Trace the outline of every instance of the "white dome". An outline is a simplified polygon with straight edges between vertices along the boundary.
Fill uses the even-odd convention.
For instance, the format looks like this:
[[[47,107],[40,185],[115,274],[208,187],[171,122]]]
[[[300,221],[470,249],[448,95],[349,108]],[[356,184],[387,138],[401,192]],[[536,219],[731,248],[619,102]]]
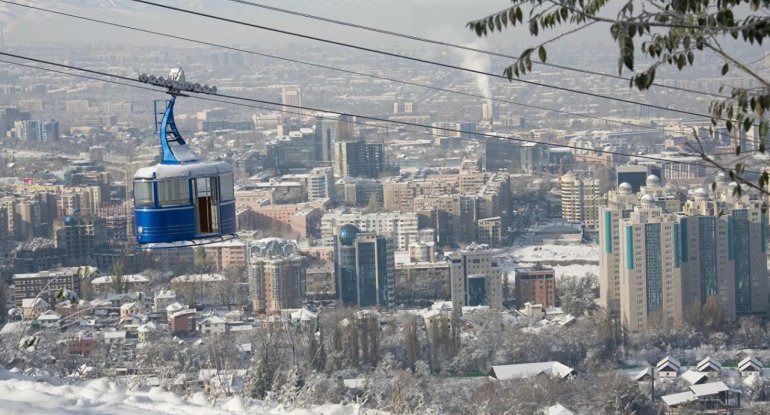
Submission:
[[[646,180],[646,185],[649,186],[659,186],[660,184],[660,180],[658,176],[654,175],[649,175]]]
[[[715,180],[716,182],[721,183],[725,183],[728,181],[727,174],[726,176],[724,172],[720,172],[716,175]]]
[[[633,189],[632,185],[626,182],[622,182],[618,187],[618,192],[626,194],[626,193],[630,193],[634,190]]]
[[[641,203],[644,204],[652,204],[655,202],[655,198],[650,194],[644,194],[640,199]]]
[[[697,188],[692,194],[696,199],[700,199],[708,197],[708,195],[707,191],[703,188]]]

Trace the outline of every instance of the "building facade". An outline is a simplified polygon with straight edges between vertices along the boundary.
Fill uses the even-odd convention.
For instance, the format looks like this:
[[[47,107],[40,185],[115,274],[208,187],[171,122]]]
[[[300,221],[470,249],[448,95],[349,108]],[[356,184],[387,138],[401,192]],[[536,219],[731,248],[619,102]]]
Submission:
[[[460,251],[446,255],[450,264],[451,298],[455,310],[464,306],[475,306],[486,305],[493,309],[502,309],[502,272],[495,259],[492,251],[482,246],[476,246]]]
[[[372,232],[361,232],[355,225],[346,224],[340,226],[335,236],[335,286],[338,299],[342,304],[363,307],[370,307],[393,308],[395,304],[396,289],[395,280],[395,265],[393,243],[392,239]]]
[[[555,271],[551,268],[540,266],[525,268],[515,268],[515,293],[518,307],[522,308],[525,303],[541,304],[544,308],[556,306],[556,290]]]
[[[249,247],[251,254],[249,261],[249,283],[253,306],[255,312],[273,314],[279,313],[281,309],[294,308],[301,308],[306,295],[306,270],[307,266],[305,258],[298,253],[295,242],[276,238],[269,238],[258,241]]]

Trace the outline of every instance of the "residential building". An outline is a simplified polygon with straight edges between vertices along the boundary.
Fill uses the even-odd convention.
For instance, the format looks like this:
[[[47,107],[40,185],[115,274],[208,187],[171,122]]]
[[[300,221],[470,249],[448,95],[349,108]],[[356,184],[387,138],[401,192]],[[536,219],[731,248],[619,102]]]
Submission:
[[[502,272],[491,250],[484,246],[479,245],[469,247],[460,251],[450,253],[446,256],[450,265],[451,295],[453,307],[458,309],[464,306],[473,306],[486,305],[493,309],[502,309]]]
[[[718,176],[714,192],[700,188],[692,192],[680,213],[666,213],[666,203],[661,203],[651,193],[643,194],[633,210],[627,209],[628,205],[604,208],[600,232],[600,287],[601,301],[613,317],[619,317],[624,328],[630,331],[639,331],[663,325],[679,325],[687,319],[700,318],[709,301],[714,301],[723,317],[730,319],[740,316],[766,316],[768,309],[768,289],[766,255],[766,241],[767,217],[762,212],[761,201],[733,194],[734,185],[727,184]]]
[[[319,162],[331,164],[334,159],[334,143],[351,140],[354,135],[354,130],[351,116],[331,113],[316,113],[315,137],[316,159]]]
[[[545,308],[556,306],[556,289],[555,270],[550,268],[537,265],[532,267],[521,267],[515,269],[515,293],[518,307],[522,306],[527,302],[541,305]]]
[[[72,291],[79,297],[81,296],[81,281],[83,273],[82,267],[68,267],[42,271],[36,273],[18,274],[13,274],[13,283],[15,287],[15,303],[21,308],[23,299],[28,299],[38,297],[45,299],[50,304],[56,303],[56,295],[58,291],[62,289]]]
[[[306,295],[306,266],[305,258],[298,252],[296,244],[292,241],[276,238],[269,238],[258,241],[249,247],[250,256],[249,261],[249,283],[254,312],[274,314],[278,313],[281,309],[301,307]]]
[[[153,312],[165,312],[167,307],[172,304],[176,302],[176,293],[171,290],[161,290],[154,295],[153,302]]]
[[[282,87],[282,111],[289,119],[300,119],[302,114],[302,108],[301,90],[298,85],[286,85]]]
[[[560,179],[561,197],[562,217],[566,220],[572,223],[583,223],[588,229],[597,229],[599,224],[598,215],[599,208],[603,203],[600,181],[597,179],[587,179],[581,178],[573,173],[564,174]]]
[[[129,275],[122,275],[122,292],[147,292],[149,285],[149,278],[139,274],[133,274]],[[117,293],[118,284],[113,281],[114,277],[110,275],[93,278],[91,282],[93,293],[99,296],[104,296],[108,294],[116,294]]]
[[[502,225],[500,216],[483,219],[479,219],[477,222],[477,230],[478,234],[477,241],[480,244],[485,244],[492,248],[499,248],[502,244]]]
[[[382,143],[368,143],[362,140],[355,141],[340,141],[334,143],[334,158],[333,163],[334,175],[337,177],[352,177],[377,178],[384,170],[384,148]]]
[[[391,238],[371,232],[361,232],[355,225],[347,224],[340,226],[335,236],[335,286],[338,299],[342,304],[363,307],[375,307],[390,308],[394,307],[396,294],[394,250],[393,242]]]
[[[205,253],[205,261],[209,264],[213,266],[215,270],[222,270],[230,268],[246,267],[246,243],[236,239],[227,241],[214,243],[205,245],[201,248]]]
[[[398,298],[398,302],[402,304],[414,300],[447,300],[451,298],[451,291],[450,286],[451,280],[450,263],[446,261],[438,262],[421,262],[397,263],[395,270]]]
[[[170,329],[172,334],[177,335],[183,335],[195,332],[196,328],[196,311],[193,309],[182,309],[182,310],[172,313],[169,318]]]
[[[352,224],[364,232],[373,232],[377,234],[392,237],[394,244],[394,249],[400,251],[406,251],[410,243],[418,242],[418,217],[416,213],[368,213],[357,212],[353,213],[326,213],[321,219],[321,233],[324,246],[334,246],[335,234],[342,224]]]
[[[660,207],[655,206],[653,196],[643,195],[641,202],[627,218],[619,220],[620,284],[620,318],[624,328],[632,332],[642,331],[653,326],[661,327],[680,325],[683,320],[683,287],[679,248],[679,228],[678,219],[675,214],[665,214]]]
[[[226,322],[223,318],[213,315],[215,316],[210,316],[203,319],[197,323],[197,329],[201,334],[206,335],[215,335],[224,334],[226,331]]]

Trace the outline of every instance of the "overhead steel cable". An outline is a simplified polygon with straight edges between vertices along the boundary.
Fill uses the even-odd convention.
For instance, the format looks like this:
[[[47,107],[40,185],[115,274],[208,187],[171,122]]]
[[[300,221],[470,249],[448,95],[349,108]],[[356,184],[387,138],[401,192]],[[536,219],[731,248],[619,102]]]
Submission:
[[[718,170],[722,170],[711,165],[687,161],[645,155],[631,154],[617,151],[588,149],[572,145],[553,143],[537,140],[503,136],[492,134],[465,131],[461,129],[433,126],[398,120],[393,120],[347,112],[304,106],[294,105],[259,99],[236,96],[218,92],[206,94],[213,96],[279,107],[293,108],[302,111],[312,111],[324,113],[332,113],[379,122],[455,133],[471,135],[476,137],[491,138],[517,142],[539,144],[550,147],[584,151],[593,151],[599,153],[616,155],[660,162],[694,166]],[[91,69],[68,65],[46,60],[19,55],[0,51],[0,55],[88,73],[125,80],[134,83],[144,83],[138,79]],[[688,153],[680,153],[689,157],[700,157],[700,154]],[[204,98],[191,94],[190,96],[200,99]],[[747,172],[760,174],[757,172],[746,170]]]
[[[436,40],[389,30],[344,21],[296,11],[245,0],[224,0],[232,2],[285,14],[293,15],[301,17],[381,34],[447,47],[483,54],[510,59],[518,61],[519,57],[512,55],[454,43]],[[617,75],[580,68],[546,62],[533,61],[534,64],[575,72],[611,78],[631,82],[631,78],[629,78]],[[703,91],[652,82],[655,87],[665,88],[690,93],[719,98],[730,98],[727,96]]]
[[[146,0],[127,0],[134,2],[178,12],[238,25],[249,27],[320,42],[392,57],[446,68],[515,82],[577,94],[634,105],[641,105],[660,110],[707,119],[728,120],[685,110],[673,109],[658,105],[644,103],[637,101],[559,86],[518,78],[509,79],[503,75],[441,62],[415,57],[400,54],[348,43],[336,41],[324,38],[247,22],[188,9],[153,2]]]
[[[592,119],[599,121],[638,128],[665,131],[665,129],[657,127],[585,114],[556,109],[530,104],[526,104],[510,100],[488,97],[481,95],[393,78],[349,70],[275,55],[209,42],[152,30],[140,28],[122,24],[78,15],[30,5],[22,4],[7,0],[0,0],[0,2],[82,20],[121,28],[125,29],[189,42],[274,59],[355,75],[423,88],[470,97],[494,101],[538,110],[555,112],[578,117]]]

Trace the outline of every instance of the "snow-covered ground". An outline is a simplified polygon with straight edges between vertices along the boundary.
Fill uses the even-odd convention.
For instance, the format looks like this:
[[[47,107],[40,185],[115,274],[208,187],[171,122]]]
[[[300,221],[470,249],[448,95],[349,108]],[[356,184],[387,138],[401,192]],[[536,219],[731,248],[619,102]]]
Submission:
[[[595,244],[584,244],[580,245],[549,245],[515,246],[503,249],[498,256],[503,260],[499,263],[511,280],[513,280],[514,267],[528,267],[540,263],[555,269],[556,277],[569,276],[582,277],[588,273],[599,275],[599,246]]]
[[[599,258],[599,245],[595,244],[582,244],[580,245],[545,245],[515,246],[505,249],[501,252],[501,256],[511,258],[520,262],[542,262],[540,261],[553,262],[584,261],[594,262],[598,264]]]
[[[133,415],[137,414],[184,415],[222,415],[245,414],[292,415],[355,415],[365,412],[357,405],[326,405],[316,406],[310,409],[286,409],[256,401],[245,400],[238,397],[226,399],[213,404],[200,392],[187,400],[157,387],[147,392],[130,391],[125,387],[104,379],[95,380],[79,385],[57,385],[11,373],[0,369],[0,415],[47,415],[51,414],[88,415]]]

